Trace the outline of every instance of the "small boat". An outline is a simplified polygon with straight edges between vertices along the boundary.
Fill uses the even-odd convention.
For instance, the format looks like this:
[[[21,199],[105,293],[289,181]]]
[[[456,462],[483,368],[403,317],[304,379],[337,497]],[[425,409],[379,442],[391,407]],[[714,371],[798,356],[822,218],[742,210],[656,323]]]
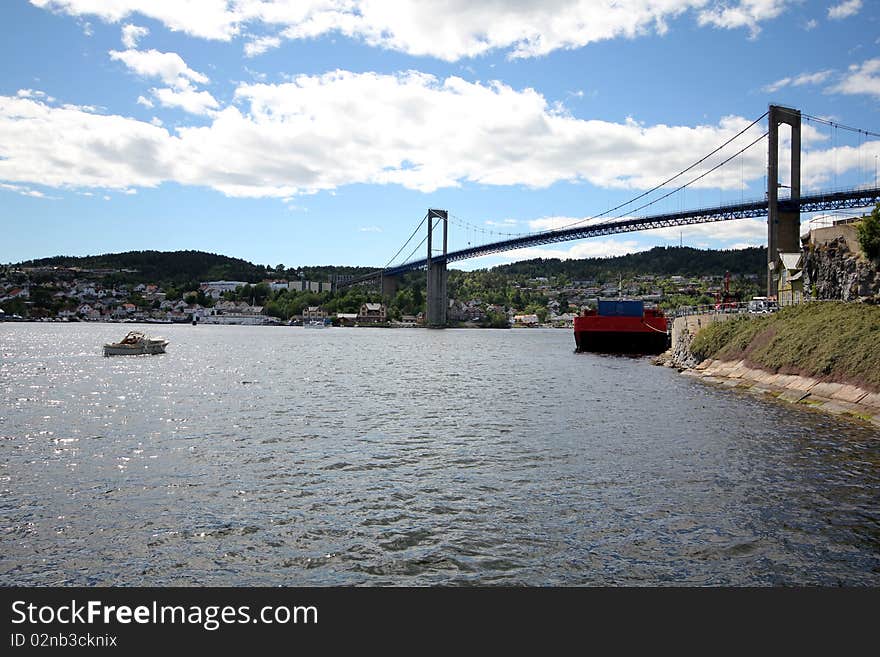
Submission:
[[[162,337],[150,338],[143,333],[138,331],[131,331],[119,343],[111,343],[103,345],[103,350],[104,356],[121,355],[131,355],[156,354],[165,353],[165,349],[169,342]]]

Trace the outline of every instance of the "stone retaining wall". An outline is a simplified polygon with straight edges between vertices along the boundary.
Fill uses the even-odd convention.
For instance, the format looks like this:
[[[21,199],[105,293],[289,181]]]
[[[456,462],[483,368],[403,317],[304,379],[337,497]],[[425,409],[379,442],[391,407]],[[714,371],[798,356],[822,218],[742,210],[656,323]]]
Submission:
[[[683,370],[681,374],[699,378],[705,381],[762,395],[769,395],[791,403],[798,403],[836,415],[847,415],[867,421],[880,429],[880,395],[849,384],[822,382],[809,377],[771,373],[767,371],[748,367],[744,361],[724,361],[708,359],[691,368]]]
[[[703,314],[678,317],[674,318],[671,336],[671,348],[661,358],[658,363],[684,369],[695,367],[699,361],[691,354],[690,347],[692,340],[700,330],[713,323],[724,321],[740,316],[739,314],[715,313],[707,313]]]

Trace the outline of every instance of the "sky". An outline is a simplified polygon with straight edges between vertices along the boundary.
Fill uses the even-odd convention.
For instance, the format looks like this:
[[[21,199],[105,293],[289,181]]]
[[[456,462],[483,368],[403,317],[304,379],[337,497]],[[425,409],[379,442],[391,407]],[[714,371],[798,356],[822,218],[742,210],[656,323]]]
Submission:
[[[871,0],[396,0],[3,0],[0,11],[0,262],[137,250],[203,250],[270,266],[351,265],[379,267],[426,255],[421,233],[400,251],[430,207],[449,211],[450,250],[598,219],[661,213],[763,198],[766,188],[766,120],[748,127],[775,103],[839,124],[880,134],[880,1]],[[602,237],[510,252],[456,263],[469,270],[534,257],[576,258],[613,256],[663,245],[732,248],[766,244],[766,220],[754,219]],[[880,139],[816,121],[805,121],[802,135],[803,192],[876,184]],[[643,194],[696,162],[741,132],[728,146],[658,191],[611,214],[604,212]],[[727,158],[731,161],[686,188],[638,212],[636,208],[701,175]]]

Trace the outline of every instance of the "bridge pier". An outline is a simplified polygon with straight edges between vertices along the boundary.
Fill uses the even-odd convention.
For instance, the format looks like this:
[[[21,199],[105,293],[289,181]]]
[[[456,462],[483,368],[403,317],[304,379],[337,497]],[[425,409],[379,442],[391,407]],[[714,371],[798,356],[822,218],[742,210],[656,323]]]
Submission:
[[[427,275],[427,326],[433,328],[444,328],[447,323],[447,309],[448,305],[447,286],[447,276],[446,261],[432,263],[429,267]]]
[[[768,214],[768,247],[767,296],[777,297],[778,293],[779,273],[776,269],[779,252],[800,252],[800,201],[801,133],[801,111],[780,106],[770,105],[768,118],[769,126],[769,142],[767,188]],[[790,199],[778,200],[778,190],[781,186],[778,180],[778,129],[780,124],[791,125]]]
[[[447,290],[447,267],[446,263],[447,245],[448,213],[444,210],[428,209],[427,265],[427,326],[433,328],[444,328],[447,324],[448,295]],[[442,258],[434,258],[432,242],[433,221],[440,217],[443,221],[443,239]]]
[[[390,299],[394,297],[399,289],[400,281],[400,277],[396,276],[383,274],[381,278],[381,290],[383,297]]]

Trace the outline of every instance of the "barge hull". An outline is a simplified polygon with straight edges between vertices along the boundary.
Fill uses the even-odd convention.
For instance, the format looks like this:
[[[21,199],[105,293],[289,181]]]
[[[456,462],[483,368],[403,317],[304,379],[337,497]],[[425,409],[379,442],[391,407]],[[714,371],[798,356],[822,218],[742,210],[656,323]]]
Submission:
[[[574,319],[574,335],[578,352],[586,351],[637,354],[659,354],[668,349],[667,319],[660,311],[652,309],[643,311],[641,305],[631,308],[620,303],[616,307],[609,304],[602,304],[598,313],[594,310]]]
[[[668,348],[668,341],[665,333],[598,331],[576,331],[575,336],[577,351],[582,352],[621,353],[632,354],[660,354]]]

